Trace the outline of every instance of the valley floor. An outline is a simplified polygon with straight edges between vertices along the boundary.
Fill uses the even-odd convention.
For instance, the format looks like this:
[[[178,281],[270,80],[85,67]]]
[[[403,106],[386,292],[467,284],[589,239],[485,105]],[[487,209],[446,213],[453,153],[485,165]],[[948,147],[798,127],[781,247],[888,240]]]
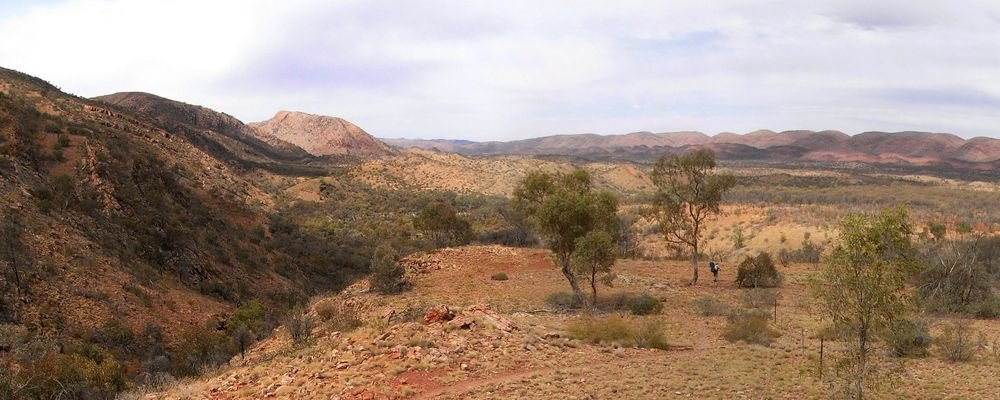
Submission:
[[[575,339],[565,330],[568,323],[584,318],[577,312],[561,312],[546,304],[546,296],[569,288],[543,250],[472,245],[404,259],[414,289],[401,295],[380,296],[367,292],[366,283],[359,283],[340,294],[314,303],[337,302],[363,316],[364,326],[349,333],[337,332],[331,324],[320,321],[309,344],[294,347],[282,332],[258,345],[245,360],[217,372],[214,378],[179,384],[161,393],[146,394],[149,399],[227,399],[260,398],[316,399],[375,399],[398,398],[433,399],[506,398],[559,399],[646,398],[827,398],[835,381],[830,365],[840,346],[826,341],[826,376],[819,378],[820,319],[805,282],[813,266],[796,264],[783,271],[785,278],[776,309],[777,318],[770,323],[781,334],[770,347],[728,342],[723,337],[727,317],[701,315],[693,301],[707,296],[733,307],[739,306],[746,290],[734,286],[735,268],[723,268],[717,284],[705,268],[698,286],[687,286],[691,271],[685,262],[622,260],[615,267],[618,277],[614,288],[599,287],[609,302],[619,293],[649,293],[665,302],[661,315],[621,317],[659,321],[671,347],[666,350],[627,348],[612,344],[591,343]],[[1000,339],[1000,320],[972,321],[993,346],[969,363],[950,363],[934,354],[924,359],[906,359],[896,387],[881,394],[879,398],[1000,398],[996,388],[1000,360],[994,339]],[[517,326],[509,333],[483,321],[467,330],[445,323],[424,323],[424,313],[430,307],[444,304],[456,309],[484,303]],[[608,311],[590,318],[617,318],[625,312]],[[492,274],[505,271],[510,280],[491,280]],[[932,334],[946,319],[936,318]],[[884,361],[895,364],[899,360],[881,356]]]

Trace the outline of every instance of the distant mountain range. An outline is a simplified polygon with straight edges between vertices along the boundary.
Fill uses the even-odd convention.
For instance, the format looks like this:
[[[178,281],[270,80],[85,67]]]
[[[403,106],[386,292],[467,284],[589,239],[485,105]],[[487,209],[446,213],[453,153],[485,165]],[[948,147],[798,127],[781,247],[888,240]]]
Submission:
[[[937,165],[942,164],[965,168],[990,169],[1000,167],[1000,139],[981,137],[966,140],[952,134],[923,132],[866,132],[852,136],[839,131],[783,131],[760,130],[745,134],[721,133],[713,136],[691,131],[658,133],[640,132],[618,135],[579,134],[575,135],[559,135],[512,141],[475,142],[459,140],[383,139],[386,143],[401,148],[413,147],[474,155],[508,154],[515,155],[557,155],[599,158],[620,158],[633,159],[652,158],[664,153],[681,153],[692,147],[707,147],[713,149],[720,158],[735,160],[808,161],[825,162],[856,162],[880,164]]]

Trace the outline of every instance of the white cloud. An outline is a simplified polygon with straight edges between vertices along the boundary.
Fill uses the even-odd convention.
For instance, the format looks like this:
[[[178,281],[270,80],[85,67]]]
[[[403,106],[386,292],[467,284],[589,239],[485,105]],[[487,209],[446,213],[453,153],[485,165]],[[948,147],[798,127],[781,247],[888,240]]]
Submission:
[[[847,131],[916,129],[954,132],[964,136],[998,135],[996,113],[1000,95],[1000,4],[971,0],[948,2],[914,0],[864,1],[560,1],[449,2],[443,1],[207,1],[74,0],[14,10],[0,18],[0,36],[17,39],[0,41],[0,65],[37,75],[75,93],[90,96],[124,90],[143,90],[228,112],[249,121],[267,118],[280,108],[346,116],[376,135],[500,139],[546,134],[584,132],[617,133],[638,130],[748,131],[755,129],[841,129]]]

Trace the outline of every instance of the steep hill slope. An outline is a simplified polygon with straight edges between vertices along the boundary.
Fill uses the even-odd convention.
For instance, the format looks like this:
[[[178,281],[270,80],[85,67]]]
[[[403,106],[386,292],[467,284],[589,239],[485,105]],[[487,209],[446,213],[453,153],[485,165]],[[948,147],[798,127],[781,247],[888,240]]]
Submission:
[[[274,137],[288,142],[300,147],[314,156],[335,155],[366,156],[383,156],[391,154],[392,150],[389,146],[370,135],[359,127],[345,120],[334,117],[315,115],[299,112],[280,111],[274,117],[267,121],[251,124],[262,136]]]
[[[163,100],[148,102],[148,96],[117,96],[121,108],[65,94],[42,80],[0,68],[0,221],[4,235],[0,260],[0,321],[34,327],[33,335],[85,338],[109,321],[120,321],[137,329],[156,324],[168,340],[186,329],[198,326],[250,298],[284,304],[319,290],[331,290],[346,282],[355,273],[332,248],[316,245],[322,241],[300,234],[293,225],[273,230],[274,221],[266,212],[272,199],[236,172],[228,155],[204,151],[203,143],[216,141],[223,132],[236,138],[239,122],[201,110],[175,122],[165,116],[191,109]],[[298,157],[295,151],[280,150],[241,137],[223,146],[245,145],[247,151],[234,160]],[[143,103],[152,105],[135,114],[124,112],[124,107]],[[210,125],[212,132],[193,129]]]
[[[232,116],[203,107],[172,100],[151,94],[138,92],[123,92],[93,98],[97,101],[108,104],[118,111],[147,118],[169,132],[182,135],[190,142],[202,150],[225,162],[247,169],[264,168],[273,172],[296,175],[301,174],[319,175],[326,172],[321,168],[307,167],[314,158],[309,153],[297,146],[273,136],[260,133]]]

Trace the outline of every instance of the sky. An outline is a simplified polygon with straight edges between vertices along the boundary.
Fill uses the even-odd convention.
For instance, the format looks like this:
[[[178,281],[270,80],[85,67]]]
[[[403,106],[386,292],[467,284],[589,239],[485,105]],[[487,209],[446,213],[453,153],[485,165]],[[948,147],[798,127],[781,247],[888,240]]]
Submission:
[[[41,77],[68,92],[88,97],[122,91],[143,91],[225,112],[247,122],[266,120],[282,109],[343,117],[379,137],[509,140],[555,134],[698,130],[706,133],[804,129],[834,129],[846,132],[915,130],[953,133],[963,137],[1000,136],[1000,1],[822,0],[501,1],[125,0],[3,0],[0,4],[0,65]]]

